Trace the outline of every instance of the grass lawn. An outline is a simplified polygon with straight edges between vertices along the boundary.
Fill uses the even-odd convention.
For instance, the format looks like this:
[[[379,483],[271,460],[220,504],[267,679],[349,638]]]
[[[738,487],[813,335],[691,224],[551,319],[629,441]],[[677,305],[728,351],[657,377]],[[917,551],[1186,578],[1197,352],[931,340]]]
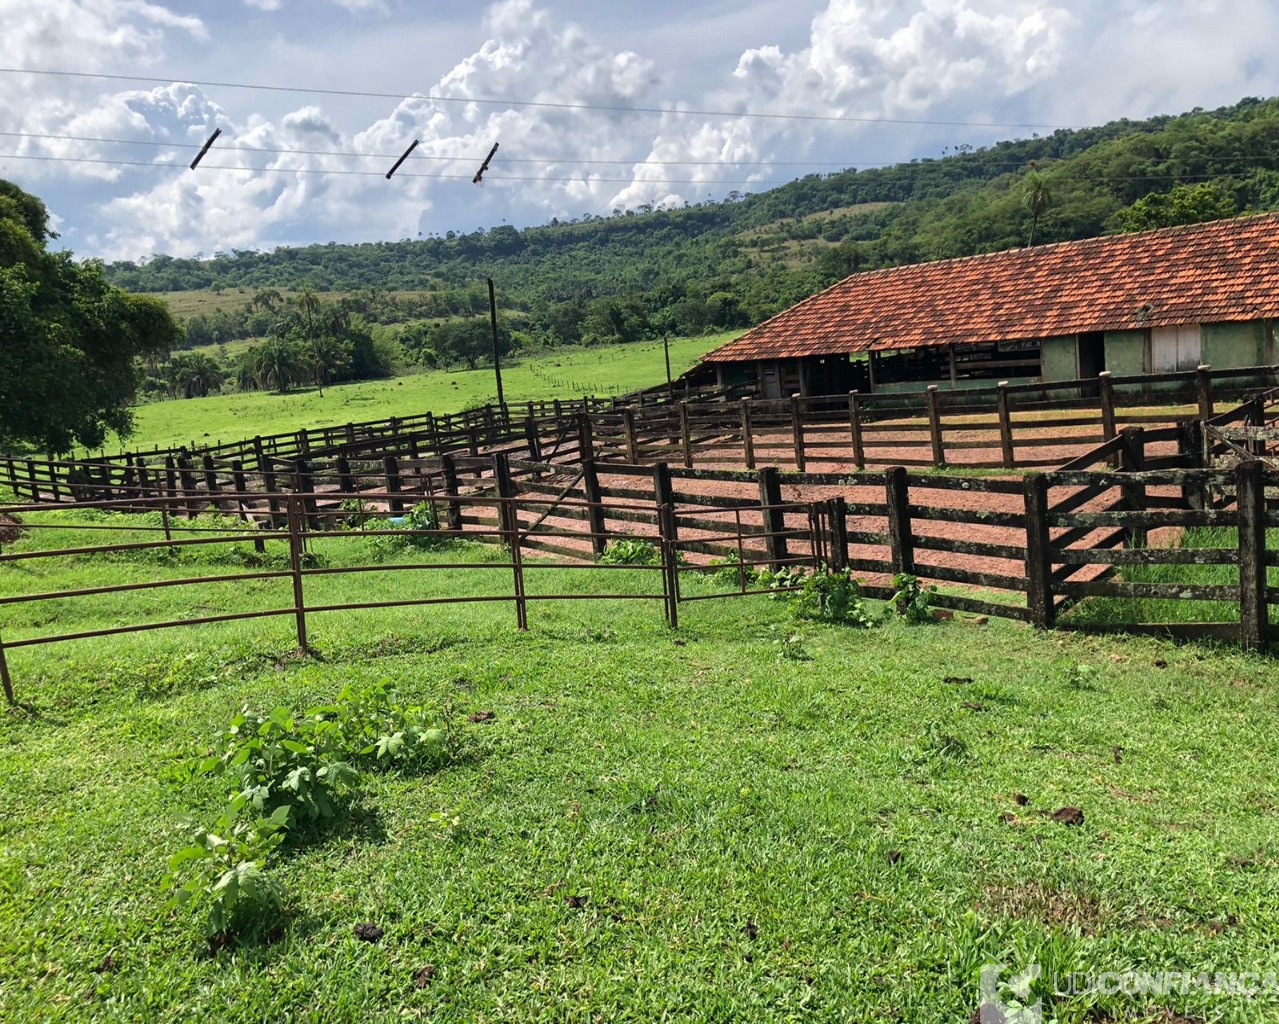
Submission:
[[[1137,598],[1086,598],[1066,614],[1066,622],[1101,626],[1125,623],[1239,622],[1240,611],[1237,597],[1231,601]],[[1125,582],[1229,586],[1237,589],[1239,585],[1238,564],[1227,563],[1214,565],[1164,564],[1124,567],[1117,578]],[[1193,527],[1185,530],[1177,546],[1189,549],[1224,549],[1231,552],[1238,552],[1238,533],[1233,527]],[[1279,529],[1269,529],[1265,545],[1270,552],[1279,547]],[[1268,586],[1279,587],[1279,566],[1267,568]],[[1271,621],[1279,621],[1279,608],[1271,605]]]
[[[289,620],[258,620],[10,652],[18,694],[35,708],[0,717],[0,1021],[655,1021],[966,1021],[977,1004],[980,965],[1040,963],[1050,979],[1075,971],[1274,971],[1279,968],[1279,785],[1271,753],[1279,741],[1273,663],[1224,649],[1038,632],[1010,623],[888,624],[864,630],[795,621],[781,602],[750,598],[684,605],[678,633],[664,627],[659,601],[534,603],[529,633],[516,633],[510,606],[474,604],[311,617],[317,659],[295,658]],[[239,707],[300,709],[330,699],[347,681],[385,678],[451,720],[462,736],[460,757],[431,775],[364,774],[337,827],[290,851],[273,869],[288,889],[289,925],[275,942],[209,951],[188,914],[171,909],[160,881],[193,822],[212,824],[224,803],[216,785],[171,782],[173,768],[205,753]],[[154,618],[276,604],[289,584],[272,581],[193,593],[180,589],[0,610],[6,638],[126,621],[140,605]],[[1045,1020],[1173,1020],[1162,1007],[1214,1022],[1274,1020],[1277,998],[1229,998],[1193,989],[1187,995],[1050,998]],[[506,569],[311,578],[329,597],[508,593]],[[193,569],[138,555],[124,560],[0,565],[0,594],[117,582]],[[639,592],[659,586],[645,573],[544,570],[531,592]],[[360,557],[364,538],[318,542],[331,565]],[[464,545],[414,558],[492,563],[498,554]],[[354,927],[371,921],[384,930],[380,942],[361,941]],[[1081,826],[1053,821],[1054,810],[1082,808]],[[199,571],[234,571],[232,555]],[[689,579],[689,590],[709,594],[714,583]],[[62,542],[50,533],[19,544]]]
[[[299,389],[284,395],[265,392],[233,393],[198,399],[170,400],[136,407],[136,432],[125,443],[130,450],[214,442],[337,424],[377,420],[426,412],[449,413],[497,399],[492,367],[475,370],[426,371],[388,380],[352,383],[325,388],[323,398],[315,388]],[[566,349],[522,360],[503,369],[504,393],[508,402],[575,397],[624,393],[665,381],[664,349],[659,341],[588,349]],[[741,333],[731,332],[670,341],[672,375],[677,375],[692,367],[704,353]]]

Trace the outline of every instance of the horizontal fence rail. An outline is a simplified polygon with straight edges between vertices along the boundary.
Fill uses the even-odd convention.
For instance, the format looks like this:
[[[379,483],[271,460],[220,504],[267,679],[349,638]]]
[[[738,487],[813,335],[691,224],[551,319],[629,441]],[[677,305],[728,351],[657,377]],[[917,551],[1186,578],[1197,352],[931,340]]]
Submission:
[[[893,466],[977,469],[1055,469],[1118,439],[1125,427],[1145,426],[1162,459],[1181,455],[1186,425],[1202,420],[1215,428],[1213,443],[1237,442],[1229,430],[1267,430],[1266,409],[1277,383],[1275,366],[1219,370],[1202,367],[1195,371],[1122,377],[1104,373],[1089,380],[998,385],[964,390],[811,396],[771,400],[742,397],[742,387],[697,392],[655,389],[616,399],[586,398],[483,407],[449,415],[425,414],[257,437],[226,444],[63,460],[0,455],[0,478],[18,497],[39,501],[77,501],[132,487],[203,492],[237,489],[240,474],[296,474],[300,465],[336,478],[348,467],[505,454],[558,464],[592,459],[633,464],[667,462],[678,465],[788,465],[800,471],[819,467],[882,468]],[[1249,398],[1222,414],[1218,408],[1229,396]]]

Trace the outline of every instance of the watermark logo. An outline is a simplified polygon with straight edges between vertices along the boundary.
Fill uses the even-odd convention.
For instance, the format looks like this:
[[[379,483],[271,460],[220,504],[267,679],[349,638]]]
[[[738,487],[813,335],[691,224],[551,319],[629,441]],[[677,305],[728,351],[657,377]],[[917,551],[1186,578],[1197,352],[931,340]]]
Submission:
[[[979,976],[979,989],[980,999],[978,1017],[980,1024],[1043,1024],[1042,1001],[1029,1002],[1031,985],[1043,974],[1039,964],[1031,964],[1019,974],[1005,982],[1001,980],[1006,969],[1004,965],[988,964],[982,967]]]

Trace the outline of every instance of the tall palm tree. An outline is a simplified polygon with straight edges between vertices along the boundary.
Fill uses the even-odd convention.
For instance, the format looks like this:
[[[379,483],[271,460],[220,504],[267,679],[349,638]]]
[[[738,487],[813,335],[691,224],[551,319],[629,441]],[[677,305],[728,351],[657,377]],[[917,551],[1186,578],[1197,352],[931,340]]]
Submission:
[[[1023,203],[1032,215],[1032,221],[1028,243],[1028,247],[1033,246],[1038,221],[1051,204],[1051,195],[1046,181],[1042,174],[1036,169],[1032,169],[1027,174],[1023,182],[1022,195]]]
[[[254,350],[253,374],[260,387],[274,389],[282,394],[301,379],[305,371],[305,362],[296,346],[283,338],[272,338]]]
[[[299,293],[295,300],[295,304],[301,316],[304,331],[311,345],[313,362],[316,372],[316,381],[320,397],[323,397],[323,374],[321,370],[322,362],[319,351],[317,318],[322,310],[322,304],[313,289],[308,286]]]

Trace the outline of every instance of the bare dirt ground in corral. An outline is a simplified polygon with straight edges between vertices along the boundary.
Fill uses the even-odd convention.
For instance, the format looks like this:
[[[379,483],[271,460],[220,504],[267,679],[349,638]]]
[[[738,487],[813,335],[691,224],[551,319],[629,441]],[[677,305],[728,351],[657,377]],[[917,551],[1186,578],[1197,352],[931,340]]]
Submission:
[[[1025,510],[1024,495],[928,486],[930,478],[1000,480],[1020,485],[1024,471],[965,470],[954,464],[940,474],[928,467],[910,467],[910,495],[917,575],[929,581],[929,568],[963,570],[1008,578],[1008,588],[1000,599],[1022,603],[1024,559],[927,549],[927,537],[1024,549],[1027,535],[1023,527],[999,523],[953,522],[929,517],[932,510],[956,510],[1021,516]],[[842,444],[844,452],[822,448],[807,451],[806,472],[844,476],[843,482],[826,485],[800,484],[784,480],[796,471],[789,432],[762,436],[756,443],[756,466],[777,465],[783,475],[782,502],[805,504],[842,496],[851,506],[885,504],[884,470],[874,468],[859,472],[852,461],[851,443]],[[737,543],[723,535],[735,533],[737,514],[700,505],[699,497],[739,500],[742,504],[741,521],[746,527],[762,527],[762,514],[744,507],[760,502],[759,487],[751,482],[675,479],[676,510],[697,519],[725,525],[717,532],[682,522],[678,533],[682,541],[708,541],[731,548]],[[891,558],[886,514],[849,513],[850,559],[887,565]],[[1090,451],[1101,440],[1090,431],[1085,436],[1061,438],[1061,443],[1020,450],[1016,453],[1060,465]],[[742,452],[738,444],[705,445],[694,462],[698,469],[743,469]],[[869,449],[867,455],[882,465],[893,465],[895,460],[928,459],[930,448],[904,445]],[[650,476],[610,474],[604,464],[599,466],[601,487],[654,493]],[[608,530],[655,539],[656,527],[609,518]],[[1079,512],[1102,511],[1117,502],[1120,492],[1113,488],[1078,507]],[[550,515],[543,525],[552,529],[583,529],[583,523]],[[566,486],[576,471],[566,466],[562,473],[544,479],[543,486]],[[891,573],[866,571],[858,572],[870,585],[887,586]],[[807,515],[800,510],[787,510],[787,527],[806,529]],[[1050,490],[1050,501],[1055,505],[1078,494],[1078,489],[1061,487]],[[991,460],[991,448],[974,448],[946,454],[972,455],[975,462]],[[586,539],[556,538],[556,544],[589,554]],[[1070,546],[1087,547],[1113,531],[1096,529]],[[1072,579],[1087,580],[1103,572],[1102,566],[1084,566]],[[835,441],[835,430],[808,430],[806,439]],[[974,431],[970,438],[990,440],[998,457],[998,432]],[[806,539],[791,543],[791,555],[803,556],[810,552]],[[1175,444],[1149,446],[1148,454],[1175,454]],[[686,554],[691,564],[704,564],[712,556],[691,551]],[[617,500],[654,509],[656,504],[628,497]],[[1173,538],[1156,531],[1150,543],[1171,543]],[[1046,430],[1019,434],[1051,440],[1054,434]],[[672,449],[671,466],[682,466],[682,453]],[[747,538],[746,544],[758,551],[762,542]],[[1050,532],[1054,540],[1067,532],[1057,527]],[[1171,495],[1173,491],[1151,488],[1149,493]],[[910,432],[904,438],[916,442],[919,435]],[[940,585],[972,589],[942,581]],[[980,589],[997,592],[994,585]]]

